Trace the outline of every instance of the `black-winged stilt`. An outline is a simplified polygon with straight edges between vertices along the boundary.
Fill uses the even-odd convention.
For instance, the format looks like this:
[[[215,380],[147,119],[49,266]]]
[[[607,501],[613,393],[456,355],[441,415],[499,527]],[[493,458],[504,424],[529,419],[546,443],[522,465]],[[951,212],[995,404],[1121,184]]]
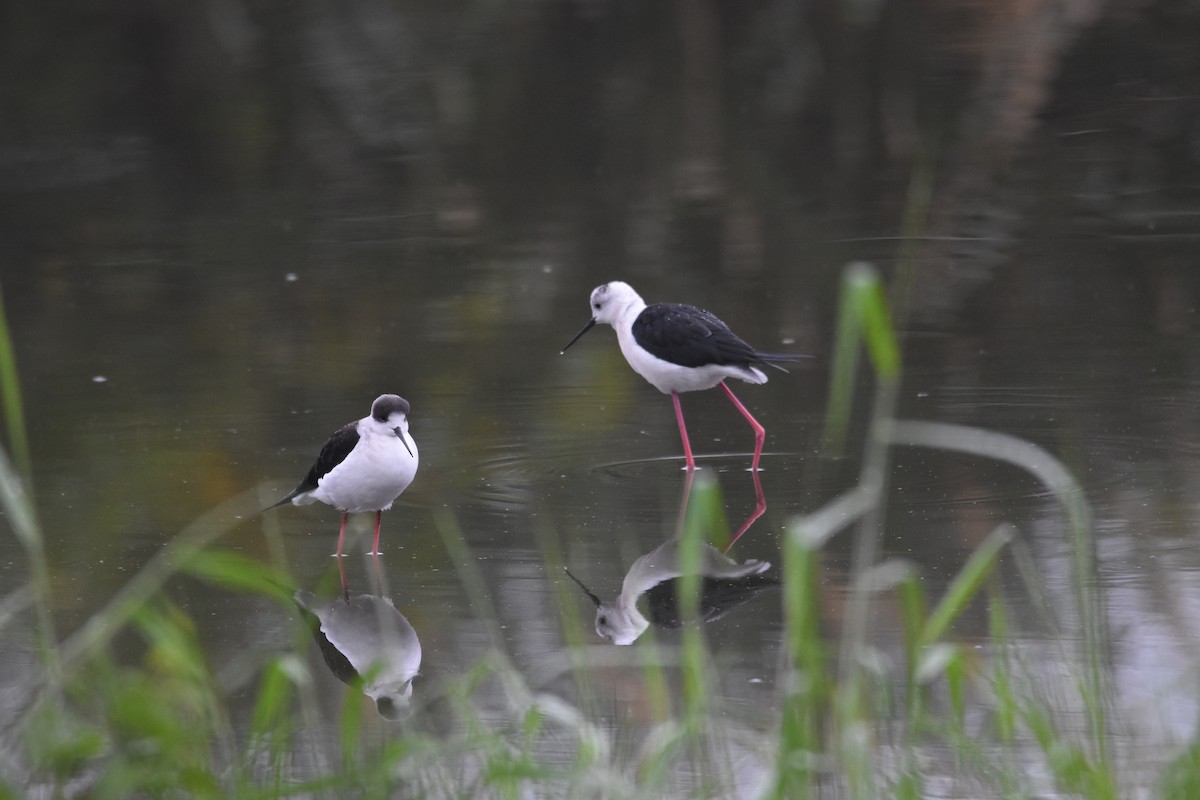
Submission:
[[[566,574],[579,585],[596,606],[595,629],[598,635],[616,645],[629,645],[638,639],[651,623],[660,628],[678,628],[683,621],[677,601],[677,582],[682,574],[679,567],[679,539],[672,539],[634,561],[624,578],[620,595],[613,601],[603,601],[567,569]],[[702,586],[698,622],[705,623],[719,619],[763,590],[779,585],[778,579],[764,574],[772,566],[769,562],[752,559],[742,562],[735,561],[711,546],[705,544],[701,566]],[[648,618],[637,608],[637,600],[644,595],[648,598]]]
[[[766,383],[768,377],[756,366],[776,362],[794,362],[806,359],[808,355],[767,353],[756,350],[733,333],[726,324],[710,312],[689,305],[664,303],[647,305],[631,286],[621,281],[613,281],[597,287],[589,296],[593,317],[562,351],[566,350],[597,323],[608,323],[616,331],[621,351],[632,368],[658,390],[672,397],[688,470],[695,469],[678,393],[707,389],[718,385],[754,430],[756,444],[750,470],[757,470],[765,439],[765,430],[725,384],[728,377],[756,384]]]
[[[322,600],[308,591],[297,591],[292,598],[306,619],[328,667],[339,680],[350,685],[360,679],[362,691],[374,700],[379,714],[386,719],[394,720],[402,717],[410,702],[413,678],[418,674],[422,658],[422,650],[418,636],[412,626],[387,597],[366,594]]]
[[[383,394],[374,401],[370,415],[340,428],[330,436],[307,475],[296,488],[270,508],[290,503],[298,506],[320,501],[343,511],[336,556],[341,557],[348,515],[354,513],[374,511],[376,515],[372,554],[379,554],[381,511],[389,509],[394,501],[412,482],[418,467],[418,452],[416,443],[408,432],[409,402],[395,394]]]
[[[660,628],[677,628],[685,621],[677,600],[677,581],[683,574],[680,567],[679,546],[685,523],[694,472],[687,472],[674,535],[671,539],[634,561],[624,578],[620,595],[614,601],[604,602],[567,569],[566,574],[575,581],[596,606],[595,630],[600,636],[617,645],[630,645],[652,624]],[[720,551],[705,543],[699,570],[702,580],[698,622],[709,622],[720,618],[764,589],[779,585],[778,579],[765,574],[771,563],[754,559],[738,562],[725,554],[765,511],[766,503],[757,473],[752,473],[757,499],[755,508]],[[643,594],[647,599],[648,615],[643,615],[636,605]]]

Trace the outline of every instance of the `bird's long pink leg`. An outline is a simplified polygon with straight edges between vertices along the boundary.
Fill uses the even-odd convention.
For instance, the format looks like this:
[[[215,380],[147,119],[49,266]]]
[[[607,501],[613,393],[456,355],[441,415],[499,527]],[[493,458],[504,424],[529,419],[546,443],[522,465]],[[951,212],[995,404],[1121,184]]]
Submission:
[[[676,415],[685,455],[686,465],[686,469],[690,471],[695,470],[696,468],[685,425],[679,396],[677,392],[672,392],[671,395]]]
[[[348,516],[348,512],[343,512],[341,522],[337,550],[335,557],[341,558],[342,554],[345,534]]]
[[[380,555],[379,547],[381,518],[381,511],[377,509],[373,545],[371,555]]]
[[[765,439],[765,430],[736,397],[722,380],[719,385],[730,400],[750,424],[755,433],[755,450],[752,461],[751,471],[757,471]]]

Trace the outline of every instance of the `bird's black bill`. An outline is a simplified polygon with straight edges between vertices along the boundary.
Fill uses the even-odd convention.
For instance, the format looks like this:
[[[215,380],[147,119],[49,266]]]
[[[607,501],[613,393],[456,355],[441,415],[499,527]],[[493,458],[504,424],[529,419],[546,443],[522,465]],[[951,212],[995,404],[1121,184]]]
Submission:
[[[587,332],[596,324],[595,318],[592,318],[580,331],[560,352],[560,354],[564,354],[566,350]]]
[[[400,427],[397,427],[393,429],[395,433],[401,440],[404,445],[410,456],[412,455],[412,451],[407,442]]]
[[[569,577],[578,584],[583,591],[593,602],[598,608],[601,604],[601,599],[593,593],[575,576],[567,569],[564,566],[564,570]]]

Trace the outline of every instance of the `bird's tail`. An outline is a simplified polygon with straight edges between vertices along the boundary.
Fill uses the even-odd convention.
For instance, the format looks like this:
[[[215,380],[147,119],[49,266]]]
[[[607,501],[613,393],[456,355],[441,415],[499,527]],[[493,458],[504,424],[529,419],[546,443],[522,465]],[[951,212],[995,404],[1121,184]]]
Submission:
[[[277,502],[263,509],[264,512],[290,503],[301,491],[299,487],[287,495]]]
[[[755,353],[757,360],[783,372],[787,373],[789,371],[776,362],[795,363],[799,363],[815,357],[810,354],[774,353],[760,353]]]

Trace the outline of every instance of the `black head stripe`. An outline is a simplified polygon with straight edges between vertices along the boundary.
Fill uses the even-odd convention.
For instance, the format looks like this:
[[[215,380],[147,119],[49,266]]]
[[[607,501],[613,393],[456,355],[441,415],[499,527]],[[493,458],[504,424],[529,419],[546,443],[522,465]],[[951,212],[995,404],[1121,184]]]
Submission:
[[[372,417],[382,423],[386,423],[390,415],[398,412],[408,416],[410,409],[409,403],[402,397],[392,394],[384,394],[375,400],[372,407]]]

